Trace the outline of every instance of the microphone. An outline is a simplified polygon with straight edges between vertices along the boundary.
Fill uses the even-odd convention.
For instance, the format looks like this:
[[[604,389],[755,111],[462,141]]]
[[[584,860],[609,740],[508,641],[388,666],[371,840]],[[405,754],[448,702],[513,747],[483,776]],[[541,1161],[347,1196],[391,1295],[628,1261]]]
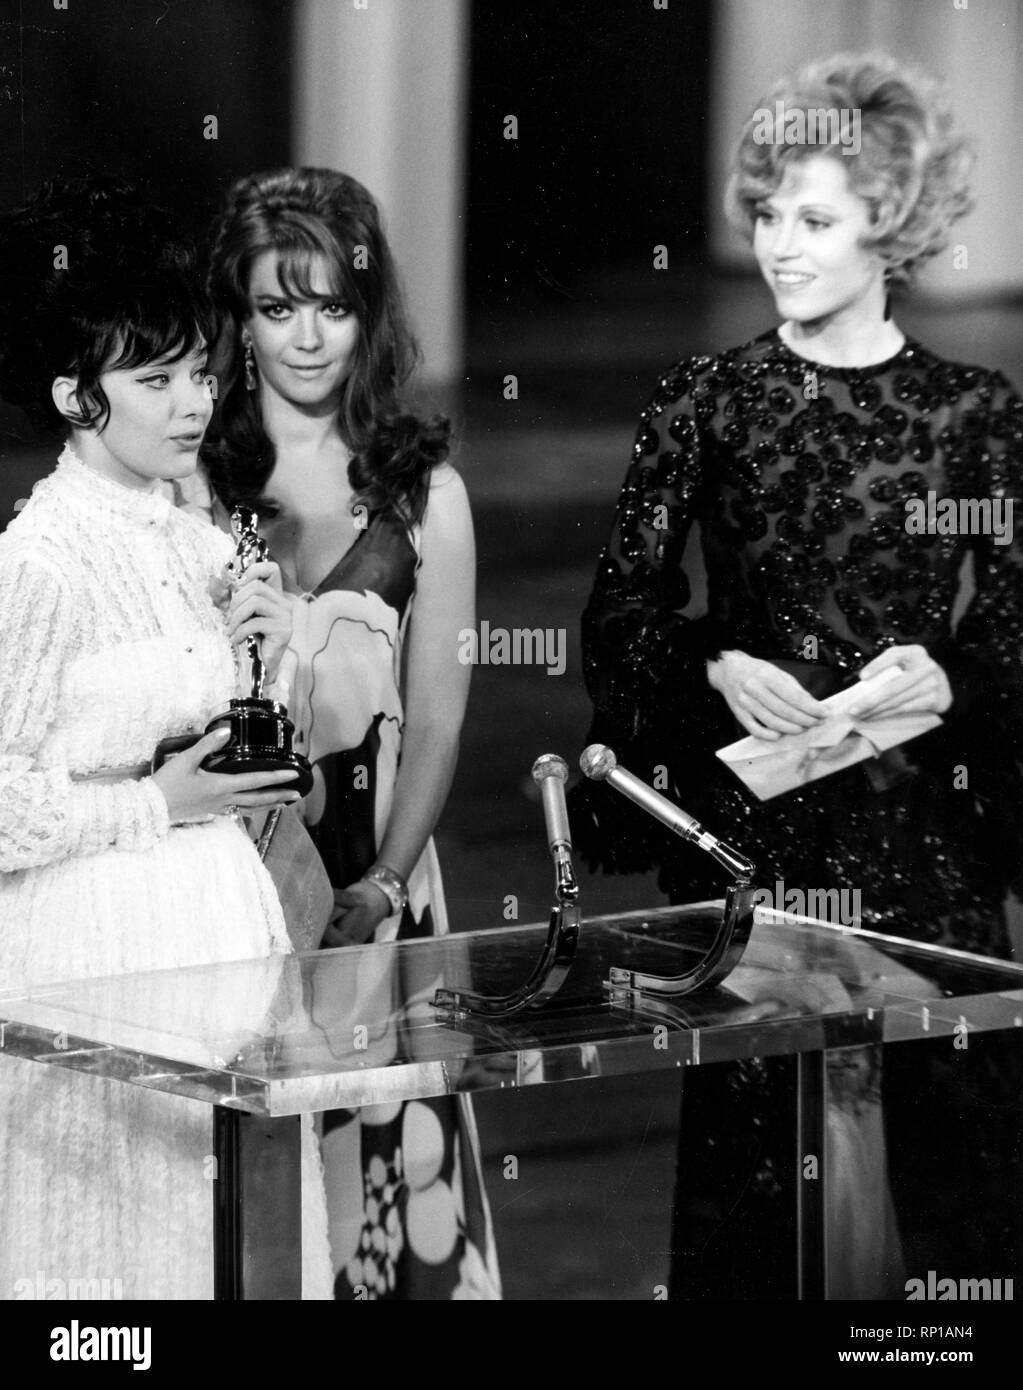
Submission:
[[[630,772],[619,766],[614,752],[604,745],[594,744],[586,748],[580,758],[580,768],[587,778],[606,781],[681,838],[692,842],[716,859],[737,878],[747,879],[755,872],[753,863],[705,830],[696,820]]]
[[[559,755],[545,754],[536,759],[532,769],[533,780],[540,787],[549,848],[556,865],[559,891],[573,893],[577,890],[571,858],[572,843],[565,796],[565,786],[569,773],[567,763]]]
[[[571,851],[572,845],[564,790],[569,774],[567,763],[559,755],[547,754],[538,758],[532,767],[532,777],[541,790],[544,814],[550,849],[553,855],[562,844]]]

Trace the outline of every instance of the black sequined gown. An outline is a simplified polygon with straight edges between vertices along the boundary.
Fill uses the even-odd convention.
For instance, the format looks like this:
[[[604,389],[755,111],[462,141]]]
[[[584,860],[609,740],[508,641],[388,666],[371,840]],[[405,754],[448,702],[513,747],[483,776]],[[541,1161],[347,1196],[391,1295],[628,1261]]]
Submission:
[[[986,534],[908,534],[905,501],[935,496],[1013,501],[1017,519],[1023,491],[1023,403],[1000,373],[944,361],[911,339],[888,361],[855,371],[817,364],[790,351],[775,330],[736,350],[680,362],[663,375],[642,417],[611,535],[583,619],[584,666],[595,715],[588,740],[608,743],[630,770],[664,788],[702,823],[756,861],[761,884],[860,890],[864,927],[986,954],[1009,955],[1003,905],[1007,889],[1023,889],[1023,546]],[[940,728],[904,745],[901,776],[878,778],[864,763],[762,804],[712,754],[742,734],[723,698],[706,683],[706,660],[732,648],[766,659],[811,657],[837,687],[889,645],[923,645],[948,674],[954,701]],[[792,1081],[785,1063],[752,1063],[697,1072],[686,1083],[672,1296],[787,1297],[792,1281],[777,1264],[781,1198],[795,1180],[785,1140]],[[975,1045],[951,1075],[928,1043],[888,1050],[884,1089],[912,1092],[912,1102],[885,1107],[891,1179],[907,1266],[938,1218],[941,1184],[899,1169],[919,1127],[944,1123],[951,1090],[1004,1116],[1018,1095],[1016,1053],[1004,1043]],[[586,783],[573,794],[576,845],[611,873],[660,869],[660,884],[675,902],[721,896],[724,882],[712,860],[664,831],[603,784]],[[1014,1168],[991,1178],[998,1190],[980,1201],[990,1238],[1010,1249],[1012,1217],[991,1208],[1023,1200]],[[700,528],[707,612],[694,617],[691,581],[699,562],[686,545],[694,521]],[[993,1173],[1003,1161],[976,1135],[964,1163]],[[954,629],[952,613],[971,563],[975,593]],[[865,1088],[877,1085],[876,1058]],[[969,1258],[960,1242],[948,1257]]]

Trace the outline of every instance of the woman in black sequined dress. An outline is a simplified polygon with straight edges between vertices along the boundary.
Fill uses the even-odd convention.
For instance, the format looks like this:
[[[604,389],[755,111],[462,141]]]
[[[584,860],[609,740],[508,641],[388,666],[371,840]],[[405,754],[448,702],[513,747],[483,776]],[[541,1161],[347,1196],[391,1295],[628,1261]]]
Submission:
[[[888,314],[889,293],[946,244],[949,225],[968,209],[968,156],[933,83],[884,59],[840,58],[807,67],[764,99],[759,110],[853,109],[861,112],[861,150],[757,141],[755,117],[744,129],[728,194],[734,221],[747,231],[784,323],[743,347],[678,363],[663,374],[641,420],[612,531],[583,620],[584,666],[596,713],[589,739],[610,744],[626,767],[666,790],[703,824],[756,861],[759,883],[860,890],[863,927],[984,954],[1010,955],[1003,904],[1008,889],[1023,890],[1023,743],[1019,731],[1023,685],[1023,551],[1009,524],[1007,534],[912,534],[907,528],[907,499],[968,498],[1005,502],[1023,497],[1023,403],[1000,372],[946,361],[902,333]],[[953,1059],[925,1044],[888,1050],[884,1080],[891,1179],[906,1275],[920,1259],[947,1257],[961,1274],[1013,1274],[987,1265],[1017,1255],[1008,1160],[1019,1126],[1006,1107],[1019,1092],[1016,1053],[990,1039]],[[686,1080],[672,1297],[791,1297],[791,1273],[779,1259],[784,1202],[798,1179],[788,1152],[792,1075],[783,1061],[708,1068]],[[901,673],[874,709],[936,712],[944,723],[882,761],[870,760],[762,804],[713,754],[746,731],[770,741],[816,722],[820,697],[896,663]],[[574,815],[577,842],[611,873],[660,869],[660,884],[675,902],[721,896],[722,881],[708,858],[662,830],[603,784],[581,788]],[[842,1292],[855,1297],[904,1296],[899,1258],[877,1247]],[[708,613],[694,617],[684,553],[693,522],[700,524]],[[933,1242],[946,1203],[966,1182],[977,1197],[949,1243]],[[943,1129],[958,1105],[979,1107],[969,1154]],[[929,1157],[902,1164],[918,1131],[938,1124],[943,1138]],[[879,1084],[878,1058],[864,1053],[866,1077],[854,1083],[862,1103]],[[989,1141],[995,1110],[1011,1131]]]

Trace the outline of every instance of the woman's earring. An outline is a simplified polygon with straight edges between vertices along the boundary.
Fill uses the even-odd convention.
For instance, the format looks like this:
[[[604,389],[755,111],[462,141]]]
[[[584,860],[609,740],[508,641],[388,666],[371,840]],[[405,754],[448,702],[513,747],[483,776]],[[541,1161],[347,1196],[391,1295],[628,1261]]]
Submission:
[[[247,337],[243,339],[244,349],[244,361],[246,390],[253,391],[257,386],[257,380],[254,351],[251,339]]]
[[[886,296],[885,301],[884,318],[887,322],[891,317],[891,303],[890,272],[886,272],[884,278],[884,283]]]

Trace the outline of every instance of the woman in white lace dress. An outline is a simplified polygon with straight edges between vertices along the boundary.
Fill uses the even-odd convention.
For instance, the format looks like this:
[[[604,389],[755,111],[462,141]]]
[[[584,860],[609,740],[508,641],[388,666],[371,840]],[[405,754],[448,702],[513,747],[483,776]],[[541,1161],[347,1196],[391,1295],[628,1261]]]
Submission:
[[[235,645],[257,632],[272,675],[291,634],[287,605],[272,583],[273,566],[254,566],[228,600],[222,569],[233,551],[229,538],[171,506],[159,481],[192,473],[212,405],[205,367],[206,309],[193,286],[189,255],[165,222],[122,185],[95,181],[62,191],[50,186],[0,224],[0,391],[36,419],[62,428],[68,440],[59,461],[0,540],[0,989],[22,989],[55,981],[262,956],[289,949],[276,890],[230,807],[256,807],[296,796],[270,786],[288,774],[227,776],[202,772],[200,762],[222,739],[212,734],[150,775],[147,765],[160,739],[200,731],[239,689]],[[212,1291],[211,1111],[198,1103],[0,1054],[0,1298],[31,1297],[39,1282],[97,1280],[117,1298],[210,1298]],[[323,1189],[311,1182],[305,1246],[307,1296],[330,1296]],[[54,245],[66,244],[68,269],[54,269]],[[315,1177],[315,1155],[307,1134],[306,1162]]]

